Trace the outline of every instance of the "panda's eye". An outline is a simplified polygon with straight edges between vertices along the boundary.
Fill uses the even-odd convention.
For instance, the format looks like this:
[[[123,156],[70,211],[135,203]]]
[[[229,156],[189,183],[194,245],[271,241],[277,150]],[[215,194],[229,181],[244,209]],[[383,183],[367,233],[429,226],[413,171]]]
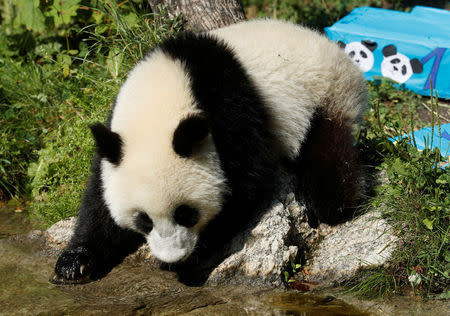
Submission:
[[[355,51],[350,51],[352,52],[349,52],[348,56],[351,58],[353,58],[355,54]]]
[[[391,62],[392,64],[396,64],[400,63],[400,59],[396,58],[392,59]]]
[[[139,211],[135,217],[134,219],[134,223],[137,229],[143,233],[146,234],[150,233],[153,228],[153,223],[148,214],[142,211]]]
[[[182,205],[176,208],[173,216],[176,223],[182,226],[184,226],[188,228],[193,226],[199,222],[200,216],[198,210],[194,208],[190,207],[186,205]]]
[[[367,58],[367,54],[363,51],[361,51],[360,54],[363,58]]]

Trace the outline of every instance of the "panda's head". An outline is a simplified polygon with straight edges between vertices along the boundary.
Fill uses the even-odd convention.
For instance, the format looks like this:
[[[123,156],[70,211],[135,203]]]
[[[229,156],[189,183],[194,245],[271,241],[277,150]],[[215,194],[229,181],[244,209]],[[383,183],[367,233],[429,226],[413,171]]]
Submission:
[[[373,67],[374,61],[373,51],[377,48],[377,43],[368,40],[364,40],[360,42],[353,42],[346,44],[341,41],[337,42],[339,46],[344,49],[345,53],[350,57],[354,64],[358,66],[363,72],[367,72]]]
[[[171,58],[156,50],[134,68],[119,92],[112,115],[110,128],[97,124],[91,127],[96,143],[97,151],[101,157],[101,172],[103,183],[104,198],[112,217],[119,226],[137,231],[145,235],[152,252],[160,260],[170,263],[185,259],[192,253],[196,245],[200,231],[221,209],[224,197],[228,189],[204,114],[196,106],[196,102],[191,91],[191,81],[181,61]]]
[[[398,53],[396,47],[393,45],[389,45],[384,47],[382,51],[384,58],[381,65],[381,70],[383,76],[394,80],[399,83],[403,83],[407,81],[414,73],[421,73],[423,70],[423,66],[421,62],[416,58],[410,60],[408,57],[400,53]]]

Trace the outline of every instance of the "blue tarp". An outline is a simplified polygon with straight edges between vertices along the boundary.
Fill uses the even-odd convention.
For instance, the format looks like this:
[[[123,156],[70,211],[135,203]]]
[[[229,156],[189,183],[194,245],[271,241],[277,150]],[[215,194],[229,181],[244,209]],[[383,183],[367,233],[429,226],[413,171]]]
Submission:
[[[337,42],[360,68],[364,71],[367,79],[373,80],[381,76],[389,78],[422,95],[430,95],[430,84],[436,91],[439,97],[450,98],[450,11],[420,6],[416,6],[410,13],[367,7],[357,8],[330,27],[324,29],[329,38]]]
[[[420,150],[428,149],[439,148],[440,152],[444,157],[448,157],[450,154],[450,123],[440,125],[440,138],[439,135],[439,126],[434,126],[434,131],[432,127],[427,127],[420,130],[414,132],[414,138],[416,146]],[[411,133],[400,136],[388,139],[393,142],[403,138],[408,138],[412,140],[413,136]]]

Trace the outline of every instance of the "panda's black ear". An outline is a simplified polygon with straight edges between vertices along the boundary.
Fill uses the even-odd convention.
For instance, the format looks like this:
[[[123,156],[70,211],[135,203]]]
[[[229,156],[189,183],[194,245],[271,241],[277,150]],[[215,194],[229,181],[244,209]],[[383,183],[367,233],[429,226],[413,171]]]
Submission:
[[[397,50],[395,46],[391,44],[392,45],[385,46],[382,51],[384,57],[388,57],[397,54]]]
[[[91,131],[95,140],[96,146],[97,151],[101,158],[105,158],[111,163],[115,165],[119,165],[122,158],[122,140],[119,134],[112,131],[107,127],[99,123],[90,126]]]
[[[172,143],[174,151],[179,155],[183,157],[187,157],[191,156],[193,152],[193,148],[205,138],[209,134],[209,130],[206,118],[201,115],[191,115],[181,121],[180,122],[174,133]]]
[[[373,52],[377,47],[377,43],[370,40],[362,40],[361,43],[363,45],[371,51]]]
[[[346,45],[345,43],[339,40],[337,43],[338,45],[341,49],[345,49]]]
[[[411,60],[410,61],[413,72],[414,73],[421,73],[423,70],[423,65],[421,61],[420,61],[416,58],[415,58]]]

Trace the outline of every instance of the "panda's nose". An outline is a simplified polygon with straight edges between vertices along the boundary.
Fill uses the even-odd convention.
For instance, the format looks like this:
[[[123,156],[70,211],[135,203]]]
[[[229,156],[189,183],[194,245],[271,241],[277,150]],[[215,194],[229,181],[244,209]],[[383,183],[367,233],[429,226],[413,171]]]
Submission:
[[[393,66],[393,69],[396,71],[398,71],[398,68],[395,66]]]

